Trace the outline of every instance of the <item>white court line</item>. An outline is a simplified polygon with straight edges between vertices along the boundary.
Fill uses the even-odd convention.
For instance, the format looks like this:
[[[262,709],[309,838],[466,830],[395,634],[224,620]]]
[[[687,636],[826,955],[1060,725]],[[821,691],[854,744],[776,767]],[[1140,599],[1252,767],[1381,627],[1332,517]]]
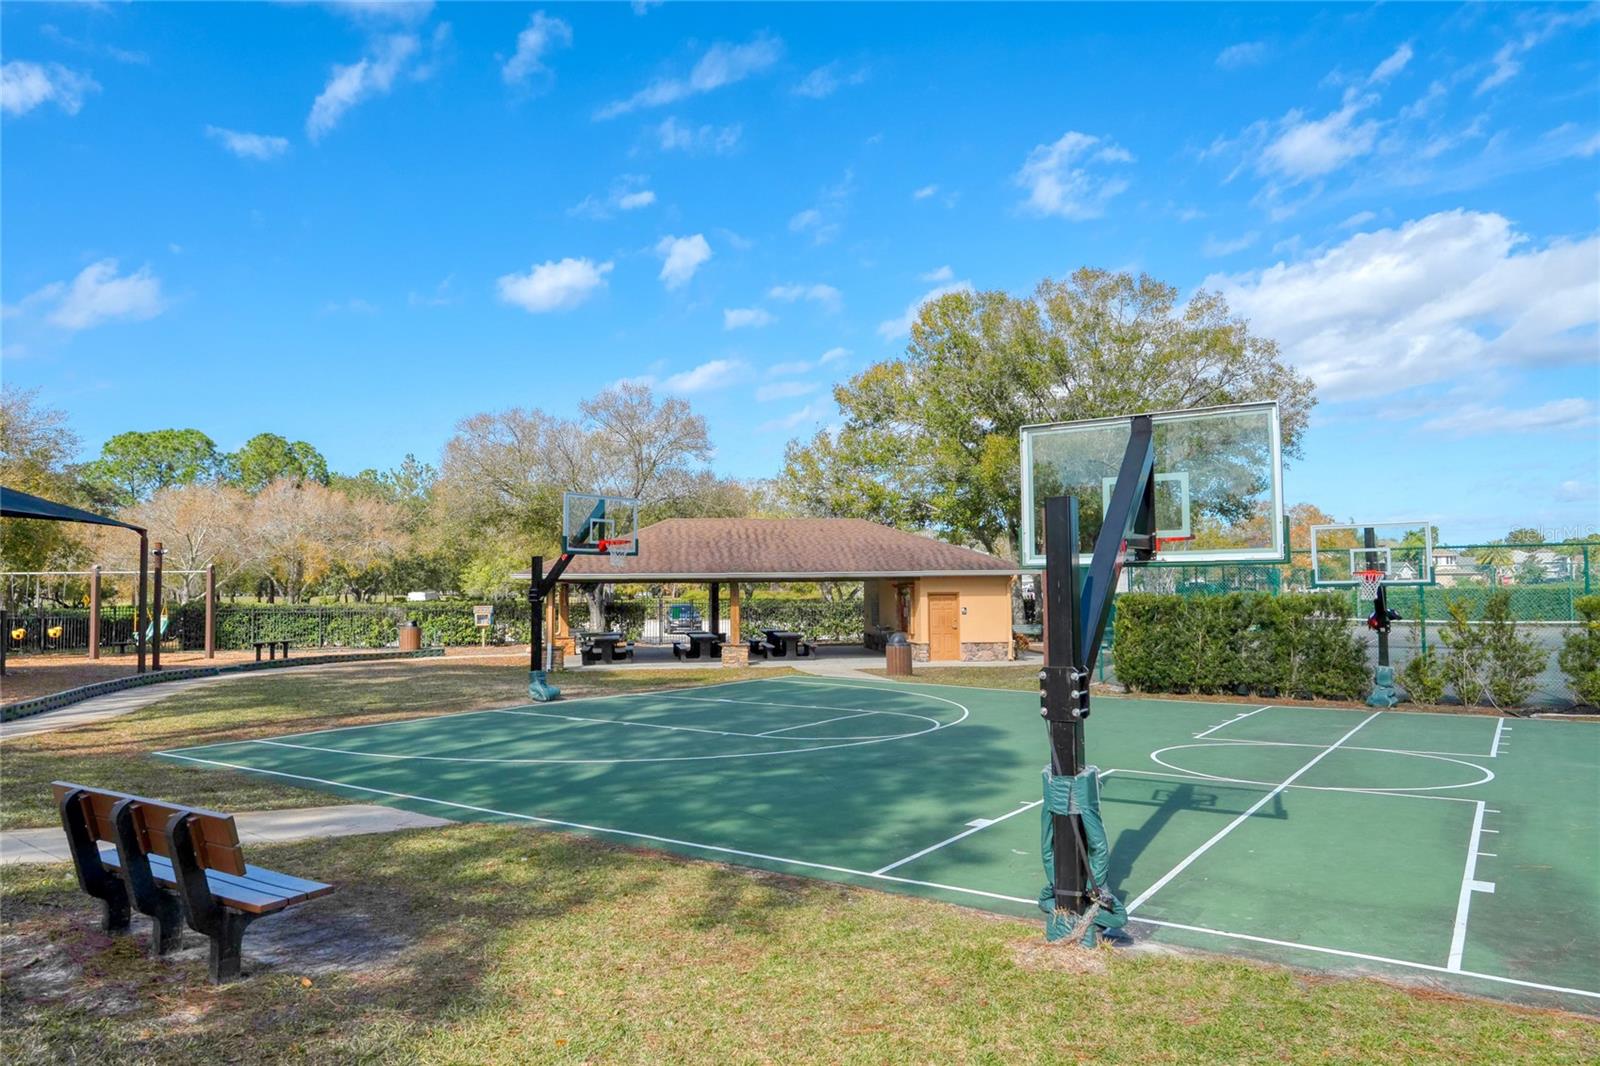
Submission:
[[[1350,745],[1342,749],[1348,751],[1360,751],[1390,754],[1436,756],[1463,758],[1477,758],[1492,757],[1481,753],[1473,753],[1450,751],[1437,751],[1417,749],[1399,749],[1384,747],[1370,747]],[[1234,738],[1221,738],[1213,743],[1243,746],[1303,747],[1314,748],[1323,746],[1317,743]]]
[[[1497,723],[1490,752],[1489,754],[1491,758],[1498,757],[1506,720],[1504,717],[1497,719]]]
[[[958,886],[873,873],[839,866],[803,861],[635,832],[497,810],[386,790],[162,751],[154,755],[357,791],[532,822],[729,854],[889,882],[933,888],[960,894],[1035,906],[1038,900]],[[1159,920],[1130,916],[1130,921],[1210,935],[1386,964],[1398,967],[1447,974],[1600,1000],[1600,991],[1559,986],[1472,971],[1451,971],[1438,965],[1367,954]]]
[[[1258,782],[1241,779],[1125,768],[1103,770],[1102,777],[1117,771],[1126,777],[1155,777],[1212,784],[1232,784],[1263,788],[1271,787],[1271,782]],[[1473,803],[1480,802],[1466,797],[1346,787],[1292,785],[1289,789],[1322,792],[1330,791],[1396,798],[1445,801],[1463,803]]]
[[[1038,807],[1044,803],[1042,799],[1029,802],[1005,814],[964,831],[873,871],[871,876],[879,876],[974,834],[992,825],[997,824],[1020,814]]]
[[[1268,802],[1287,788],[1297,779],[1309,771],[1357,732],[1380,716],[1381,712],[1374,712],[1337,741],[1323,750],[1208,840],[1127,905],[1128,913],[1134,911],[1213,846],[1229,834]]]
[[[700,733],[730,737],[753,738],[759,734],[725,731],[696,727],[611,719],[605,719],[531,711],[506,709],[496,711],[492,713],[580,723],[620,725],[642,728]]]
[[[507,710],[492,712],[512,715],[587,723],[616,725],[620,726],[703,733],[721,736],[756,739],[768,737],[783,730],[774,730],[763,733],[753,733],[717,730],[701,727],[682,726],[623,719],[602,719],[523,710]],[[880,714],[911,718],[937,726],[937,719],[907,712],[881,711],[863,711],[823,721],[829,722],[846,718],[854,718]],[[835,738],[815,738],[802,736],[782,739],[807,740],[815,739],[868,740],[889,739],[912,736],[919,734],[904,733],[894,734],[847,736]],[[794,730],[824,723],[812,722],[784,728]]]
[[[1241,713],[1233,718],[1218,724],[1200,733],[1194,735],[1194,739],[1201,739],[1227,726],[1265,710],[1271,709],[1272,705],[1267,705],[1248,712]]]
[[[755,735],[761,737],[768,737],[776,734],[800,729],[809,728],[837,721],[868,716],[877,713],[872,711],[861,711],[812,722],[769,730]]]
[[[1494,883],[1476,880],[1476,863],[1481,854],[1478,850],[1480,834],[1482,830],[1486,804],[1480,800],[1477,804],[1468,845],[1468,854],[1462,879],[1446,968],[1451,971],[1460,971],[1464,951],[1472,893],[1477,892],[1494,893]]]

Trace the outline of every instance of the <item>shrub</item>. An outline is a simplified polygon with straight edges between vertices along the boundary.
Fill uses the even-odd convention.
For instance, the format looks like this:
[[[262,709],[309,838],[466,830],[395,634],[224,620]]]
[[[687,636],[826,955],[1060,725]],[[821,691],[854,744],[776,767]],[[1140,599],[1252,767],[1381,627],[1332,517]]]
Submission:
[[[1412,701],[1420,705],[1431,706],[1438,704],[1444,695],[1447,683],[1445,671],[1439,656],[1430,648],[1424,648],[1398,671],[1398,680]]]
[[[1132,691],[1242,694],[1271,691],[1328,698],[1353,699],[1361,696],[1368,682],[1363,643],[1350,630],[1347,598],[1329,593],[1273,596],[1256,593],[1231,593],[1199,597],[1129,593],[1118,598],[1113,648],[1117,678]]]
[[[1600,594],[1577,598],[1573,605],[1580,618],[1580,624],[1577,631],[1566,636],[1558,656],[1558,662],[1578,700],[1588,705],[1600,705]]]
[[[1443,667],[1446,679],[1464,704],[1475,705],[1486,697],[1496,708],[1522,705],[1535,690],[1535,680],[1546,664],[1546,655],[1535,642],[1522,636],[1514,619],[1510,593],[1502,589],[1482,600],[1482,619],[1474,623],[1469,599],[1453,597],[1446,604],[1450,619],[1440,634],[1449,652]]]

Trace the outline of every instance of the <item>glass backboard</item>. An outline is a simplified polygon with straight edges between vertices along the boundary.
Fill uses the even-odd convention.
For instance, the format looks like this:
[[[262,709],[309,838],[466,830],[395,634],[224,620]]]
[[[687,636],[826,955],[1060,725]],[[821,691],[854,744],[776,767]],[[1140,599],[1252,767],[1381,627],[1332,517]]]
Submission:
[[[1381,583],[1387,585],[1426,585],[1432,583],[1432,527],[1426,520],[1373,523],[1333,524],[1314,525],[1310,529],[1310,545],[1312,557],[1312,585],[1320,587],[1358,586],[1362,584],[1361,571],[1382,572]]]
[[[567,553],[578,554],[625,556],[638,554],[638,503],[636,499],[588,493],[568,492],[563,495],[563,519],[562,550]]]
[[[1155,503],[1159,563],[1202,563],[1283,560],[1286,548],[1282,483],[1280,422],[1277,403],[1271,401],[1153,414]],[[1043,502],[1051,496],[1076,496],[1079,506],[1079,558],[1088,562],[1129,440],[1133,415],[1023,427],[1021,437],[1022,566],[1044,566]]]

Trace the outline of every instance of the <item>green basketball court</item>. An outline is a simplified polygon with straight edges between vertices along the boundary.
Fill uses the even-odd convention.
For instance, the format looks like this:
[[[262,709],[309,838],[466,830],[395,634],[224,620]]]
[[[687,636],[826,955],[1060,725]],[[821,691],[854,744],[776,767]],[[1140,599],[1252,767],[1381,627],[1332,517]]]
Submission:
[[[1112,846],[1110,885],[1128,903],[1138,940],[1254,956],[1311,968],[1429,982],[1441,988],[1594,1012],[1600,1008],[1600,729],[1584,723],[1477,716],[1102,698],[1087,725],[1089,755],[1104,775],[1102,804]],[[783,677],[643,694],[577,699],[159,752],[191,766],[238,769],[364,799],[464,820],[519,821],[705,858],[919,895],[1018,916],[1039,916],[1040,773],[1048,754],[1035,693],[806,677]]]

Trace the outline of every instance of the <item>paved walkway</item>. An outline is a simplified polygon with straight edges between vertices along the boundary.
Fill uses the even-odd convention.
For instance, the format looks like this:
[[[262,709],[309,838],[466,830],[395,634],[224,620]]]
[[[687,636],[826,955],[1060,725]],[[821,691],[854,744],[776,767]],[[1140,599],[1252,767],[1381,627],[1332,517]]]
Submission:
[[[388,832],[452,824],[448,820],[383,806],[353,804],[336,806],[244,813],[235,816],[241,842],[247,845]],[[0,865],[27,863],[66,863],[72,861],[64,833],[60,826],[0,832]]]

